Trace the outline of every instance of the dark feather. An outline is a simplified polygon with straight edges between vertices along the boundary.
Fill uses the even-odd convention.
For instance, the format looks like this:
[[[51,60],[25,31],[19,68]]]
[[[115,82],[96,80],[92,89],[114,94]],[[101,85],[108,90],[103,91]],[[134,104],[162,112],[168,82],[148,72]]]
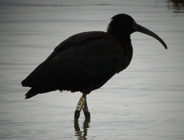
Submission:
[[[74,35],[66,40],[56,47],[53,53],[41,64],[24,80],[23,80],[21,85],[31,87],[33,88],[26,94],[26,98],[33,96],[39,93],[43,93],[59,89],[60,90],[68,90],[73,92],[78,91],[89,93],[93,90],[98,88],[105,84],[107,80],[113,76],[117,72],[121,71],[123,66],[123,59],[122,55],[123,51],[120,45],[113,37],[108,34],[104,32],[87,32],[82,34],[83,38],[81,38],[81,34]]]

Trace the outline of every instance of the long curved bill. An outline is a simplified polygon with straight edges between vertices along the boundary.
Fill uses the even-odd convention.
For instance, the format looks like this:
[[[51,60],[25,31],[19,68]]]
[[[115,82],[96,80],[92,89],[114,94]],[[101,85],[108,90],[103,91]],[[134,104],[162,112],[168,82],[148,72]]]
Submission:
[[[165,42],[157,35],[153,32],[146,28],[136,23],[135,22],[134,27],[135,31],[137,31],[151,36],[158,40],[165,48],[166,50],[167,48],[167,46]]]

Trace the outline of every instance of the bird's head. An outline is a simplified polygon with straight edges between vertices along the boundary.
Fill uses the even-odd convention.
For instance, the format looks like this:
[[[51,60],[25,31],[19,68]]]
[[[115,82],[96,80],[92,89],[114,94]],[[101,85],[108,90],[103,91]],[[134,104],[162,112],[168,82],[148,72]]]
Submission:
[[[167,50],[167,46],[163,40],[157,35],[148,29],[136,23],[134,19],[130,16],[125,14],[117,14],[119,15],[115,15],[112,19],[108,26],[107,31],[109,33],[113,35],[114,37],[119,38],[123,37],[130,36],[130,34],[137,31],[151,36],[158,40]]]

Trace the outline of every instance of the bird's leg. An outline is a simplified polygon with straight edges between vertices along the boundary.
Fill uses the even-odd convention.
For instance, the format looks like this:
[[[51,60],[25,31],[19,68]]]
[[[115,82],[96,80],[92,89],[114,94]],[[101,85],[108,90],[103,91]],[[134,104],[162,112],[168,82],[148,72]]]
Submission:
[[[79,115],[80,117],[80,112],[84,105],[86,99],[86,95],[84,93],[83,95],[80,99],[76,107],[74,118],[75,121],[78,121]]]
[[[90,113],[88,109],[87,102],[87,98],[85,97],[86,100],[85,101],[83,109],[84,114],[86,119],[90,120]]]

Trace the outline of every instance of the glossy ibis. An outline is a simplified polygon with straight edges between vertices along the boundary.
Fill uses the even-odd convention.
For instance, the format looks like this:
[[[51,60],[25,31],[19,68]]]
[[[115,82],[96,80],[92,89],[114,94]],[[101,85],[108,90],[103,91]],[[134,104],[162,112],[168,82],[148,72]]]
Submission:
[[[83,109],[85,117],[89,119],[90,118],[90,114],[87,106],[86,95],[92,91],[99,88],[105,84],[111,77],[123,70],[127,68],[132,58],[133,53],[133,49],[131,43],[130,34],[136,31],[144,33],[153,37],[162,43],[162,44],[167,50],[167,47],[163,40],[153,32],[138,24],[134,20],[131,16],[124,14],[118,14],[113,17],[107,28],[107,32],[97,31],[85,32],[74,35],[65,40],[58,45],[46,60],[37,67],[26,79],[22,81],[22,86],[23,86],[32,88],[26,93],[26,99],[30,98],[36,95],[52,91],[58,90],[62,91],[65,90],[73,92],[79,91],[83,93],[83,94],[78,103],[75,112],[74,119],[78,120],[80,113],[81,109]]]

